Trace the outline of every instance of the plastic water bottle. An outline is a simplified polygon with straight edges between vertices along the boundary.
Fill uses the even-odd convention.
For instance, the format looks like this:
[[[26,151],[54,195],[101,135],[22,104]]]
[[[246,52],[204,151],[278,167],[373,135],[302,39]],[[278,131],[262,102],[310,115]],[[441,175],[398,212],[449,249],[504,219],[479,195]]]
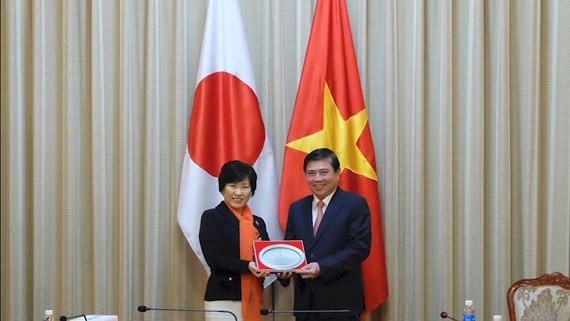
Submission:
[[[53,310],[45,310],[45,315],[43,319],[43,321],[54,321],[53,312]]]
[[[475,309],[474,309],[472,300],[465,300],[465,305],[463,317],[463,321],[476,321]]]

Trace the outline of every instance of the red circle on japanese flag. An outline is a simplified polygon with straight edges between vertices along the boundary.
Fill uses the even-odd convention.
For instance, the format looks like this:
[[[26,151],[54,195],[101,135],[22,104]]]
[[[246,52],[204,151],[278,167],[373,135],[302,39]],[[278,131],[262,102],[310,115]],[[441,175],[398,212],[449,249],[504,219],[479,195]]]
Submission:
[[[196,164],[213,176],[217,177],[222,166],[225,162],[236,159],[253,165],[258,159],[264,144],[265,130],[256,94],[250,87],[234,75],[224,72],[216,72],[205,77],[198,85],[195,92],[194,102],[189,131],[188,146],[190,157]]]

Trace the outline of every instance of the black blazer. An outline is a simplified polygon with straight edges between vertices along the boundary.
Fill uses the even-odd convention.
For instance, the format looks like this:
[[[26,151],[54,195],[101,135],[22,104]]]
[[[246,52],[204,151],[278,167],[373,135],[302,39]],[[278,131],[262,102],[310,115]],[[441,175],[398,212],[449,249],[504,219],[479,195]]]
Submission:
[[[241,300],[241,274],[246,273],[251,273],[248,268],[249,261],[240,260],[239,221],[223,201],[214,208],[207,210],[202,214],[199,235],[200,244],[206,261],[210,268],[211,273],[208,279],[205,295],[205,301],[228,300]],[[259,232],[262,240],[269,240],[265,222],[262,218],[254,215],[254,225]],[[262,287],[262,281],[260,278],[260,287]]]
[[[287,226],[284,239],[298,239],[303,240],[308,262],[318,262],[320,269],[320,276],[312,280],[304,280],[298,275],[294,276],[295,310],[306,310],[310,308],[309,303],[312,296],[316,309],[349,309],[360,315],[364,310],[364,294],[361,263],[369,256],[371,241],[370,211],[366,200],[357,194],[346,192],[338,187],[326,209],[317,234],[313,236],[312,211],[313,194],[297,201],[290,206]]]

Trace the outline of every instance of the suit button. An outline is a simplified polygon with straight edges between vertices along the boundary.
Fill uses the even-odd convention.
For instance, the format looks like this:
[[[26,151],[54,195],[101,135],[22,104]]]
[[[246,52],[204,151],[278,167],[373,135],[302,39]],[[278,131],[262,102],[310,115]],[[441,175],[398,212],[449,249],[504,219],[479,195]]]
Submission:
[[[229,277],[228,280],[231,281],[232,281],[232,277]]]
[[[313,254],[310,255],[311,258],[315,258],[315,255]]]

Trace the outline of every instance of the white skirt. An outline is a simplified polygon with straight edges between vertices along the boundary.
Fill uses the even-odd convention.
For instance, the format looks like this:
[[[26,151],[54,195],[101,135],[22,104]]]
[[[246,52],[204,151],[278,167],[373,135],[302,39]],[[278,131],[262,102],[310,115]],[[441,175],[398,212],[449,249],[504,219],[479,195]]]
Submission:
[[[218,310],[229,311],[233,313],[237,319],[237,321],[243,321],[242,312],[241,301],[235,301],[225,300],[223,301],[205,301],[204,304],[206,310]],[[236,321],[233,315],[229,313],[219,312],[205,312],[205,321]]]

